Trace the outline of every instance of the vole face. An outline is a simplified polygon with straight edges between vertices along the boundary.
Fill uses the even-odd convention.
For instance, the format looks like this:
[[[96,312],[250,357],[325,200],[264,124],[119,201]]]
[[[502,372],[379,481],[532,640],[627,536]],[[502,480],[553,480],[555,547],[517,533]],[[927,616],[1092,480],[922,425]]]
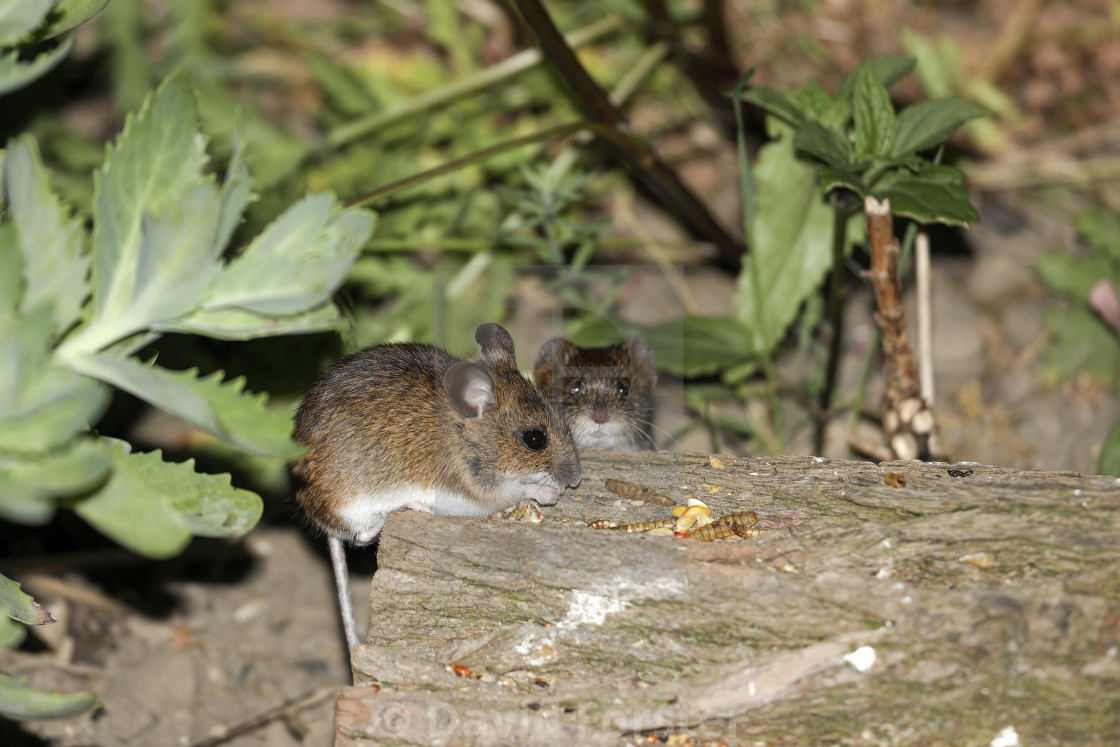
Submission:
[[[535,374],[538,384],[561,410],[561,415],[570,427],[577,446],[618,450],[636,450],[653,448],[652,429],[652,389],[657,378],[652,353],[645,343],[635,340],[604,348],[583,349],[558,338],[546,343],[538,357]]]

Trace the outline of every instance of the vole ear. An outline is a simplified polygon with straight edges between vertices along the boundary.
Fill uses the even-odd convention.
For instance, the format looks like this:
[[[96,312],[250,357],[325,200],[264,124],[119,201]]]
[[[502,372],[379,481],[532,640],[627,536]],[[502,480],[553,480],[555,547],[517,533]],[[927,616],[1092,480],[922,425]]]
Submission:
[[[473,362],[459,362],[450,367],[446,372],[443,380],[444,386],[453,407],[464,419],[480,420],[494,401],[494,387],[493,380],[483,367]]]
[[[546,341],[542,346],[535,361],[534,366],[535,371],[551,363],[560,363],[562,359],[562,352],[565,341],[563,338],[557,337]]]
[[[515,351],[513,339],[505,329],[496,323],[484,323],[476,329],[475,338],[481,347],[480,360],[493,364],[501,364],[516,367]]]
[[[631,356],[631,364],[640,362],[652,369],[656,369],[656,364],[654,354],[652,350],[646,342],[640,339],[631,339],[626,343]]]

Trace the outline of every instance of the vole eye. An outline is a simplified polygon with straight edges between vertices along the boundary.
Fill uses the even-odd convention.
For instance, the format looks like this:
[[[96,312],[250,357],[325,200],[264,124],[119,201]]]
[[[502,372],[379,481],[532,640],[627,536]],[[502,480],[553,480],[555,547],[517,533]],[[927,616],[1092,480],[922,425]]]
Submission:
[[[582,384],[582,380],[574,380],[570,385],[568,390],[570,395],[577,395],[581,392]]]
[[[625,382],[619,381],[617,384],[617,393],[622,397],[626,397],[629,392],[629,387]]]
[[[539,451],[545,448],[548,444],[548,440],[547,435],[543,429],[534,428],[521,432],[520,438],[525,447],[533,451]]]

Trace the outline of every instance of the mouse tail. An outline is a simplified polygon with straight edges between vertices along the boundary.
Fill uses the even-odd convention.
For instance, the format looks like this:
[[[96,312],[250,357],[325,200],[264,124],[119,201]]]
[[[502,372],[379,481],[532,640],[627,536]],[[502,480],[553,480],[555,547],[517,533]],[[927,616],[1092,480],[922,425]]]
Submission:
[[[348,567],[342,540],[332,535],[328,535],[328,544],[338,595],[340,609],[348,650],[352,650],[359,642],[357,634],[349,583]]]

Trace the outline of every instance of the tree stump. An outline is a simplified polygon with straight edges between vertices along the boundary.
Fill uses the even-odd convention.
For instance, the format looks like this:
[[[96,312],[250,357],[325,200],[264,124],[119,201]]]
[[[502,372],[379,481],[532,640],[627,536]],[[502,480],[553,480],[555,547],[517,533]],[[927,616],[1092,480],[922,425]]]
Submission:
[[[620,745],[692,738],[694,744],[990,744],[997,736],[1012,745],[1012,728],[1025,745],[1120,743],[1120,479],[1055,472],[1024,472],[978,465],[899,462],[879,464],[812,458],[744,458],[683,453],[590,454],[583,456],[584,483],[543,514],[543,522],[446,518],[404,511],[389,520],[382,536],[371,593],[372,625],[367,644],[353,651],[357,685],[344,690],[336,707],[337,744]],[[709,542],[586,527],[591,520],[651,521],[670,517],[670,508],[621,498],[602,487],[607,476],[640,483],[679,501],[701,498],[716,515],[753,509],[764,532],[757,537]]]

